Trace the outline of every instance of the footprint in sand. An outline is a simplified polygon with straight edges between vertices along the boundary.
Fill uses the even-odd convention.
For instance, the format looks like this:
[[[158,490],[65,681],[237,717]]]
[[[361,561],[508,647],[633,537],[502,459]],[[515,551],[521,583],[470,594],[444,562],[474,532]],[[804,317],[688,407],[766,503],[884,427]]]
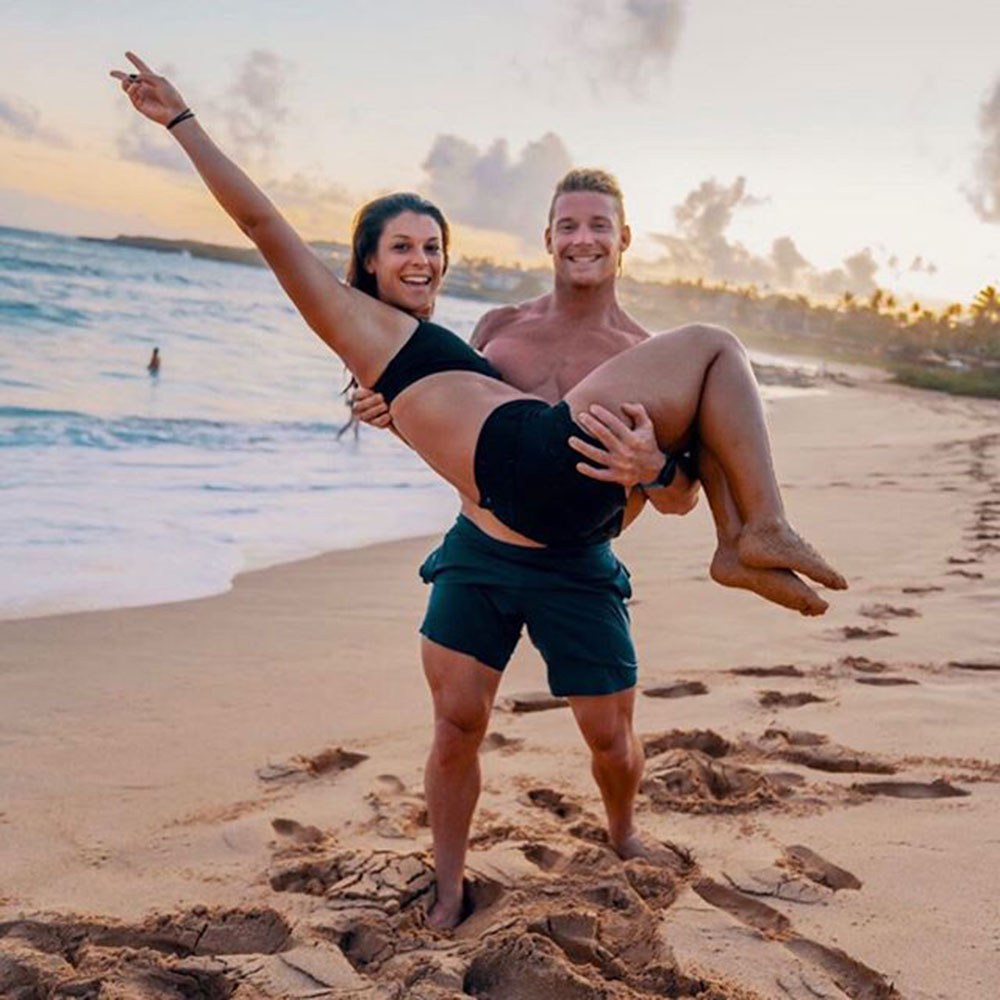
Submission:
[[[857,890],[862,888],[862,882],[850,872],[828,861],[809,848],[802,845],[792,845],[784,848],[781,863],[791,870],[798,872],[815,882],[836,891],[847,889]]]
[[[946,575],[955,576],[959,576],[966,579],[973,580],[980,580],[984,578],[984,574],[980,572],[970,571],[962,569],[947,571]]]
[[[960,557],[950,556],[947,560],[948,563],[954,565],[964,565],[973,564],[981,562],[980,558],[972,557]]]
[[[663,733],[646,735],[641,738],[644,754],[647,759],[672,749],[697,750],[710,757],[717,758],[726,756],[732,748],[732,744],[727,740],[712,730],[684,730],[674,729]]]
[[[565,855],[545,844],[536,841],[520,845],[520,849],[528,860],[542,870],[548,872],[555,870],[565,862]]]
[[[929,593],[940,592],[944,591],[944,587],[937,585],[916,585],[914,586],[906,586],[902,588],[902,593],[910,595],[925,595]]]
[[[976,546],[971,550],[980,557],[994,555],[1000,552],[1000,546],[992,542],[985,542]]]
[[[526,794],[527,800],[533,805],[546,810],[561,820],[576,819],[582,812],[582,807],[562,794],[552,789],[543,787],[528,790]]]
[[[809,692],[798,692],[786,693],[775,690],[763,690],[758,693],[758,703],[764,707],[800,707],[806,704],[824,702],[828,700]]]
[[[645,696],[653,698],[676,698],[708,694],[708,689],[702,681],[679,681],[665,685],[643,688],[642,692]]]
[[[943,779],[937,779],[929,783],[912,781],[855,783],[851,787],[855,790],[867,794],[909,799],[920,799],[954,797],[963,797],[972,794],[966,790],[955,787]]]
[[[426,805],[422,794],[408,795],[405,783],[395,774],[383,774],[376,777],[374,789],[365,796],[365,800],[374,812],[374,830],[379,836],[389,839],[413,839],[420,830],[429,826]]]
[[[872,686],[881,686],[886,687],[890,686],[915,685],[920,683],[916,680],[900,676],[891,675],[887,676],[867,676],[854,678],[855,683]]]
[[[337,773],[354,767],[368,759],[368,755],[345,750],[339,747],[329,747],[311,756],[297,755],[284,762],[266,765],[255,772],[260,780],[271,783],[278,783],[305,781],[319,776]]]
[[[885,672],[888,668],[888,664],[882,661],[874,661],[864,656],[844,656],[838,661],[839,665],[869,674],[879,674]]]
[[[949,661],[948,666],[954,668],[971,671],[988,672],[1000,671],[1000,661],[996,660],[982,659],[973,659],[971,660],[957,660]]]
[[[857,772],[881,774],[893,774],[897,770],[892,764],[873,755],[831,742],[823,735],[811,733],[800,733],[772,728],[767,730],[761,740],[755,744],[766,756],[805,766],[811,769],[834,773],[848,773]]]
[[[500,751],[506,753],[512,753],[521,749],[524,743],[523,739],[508,737],[501,733],[495,731],[488,734],[484,739],[481,745],[482,752]]]
[[[734,668],[728,672],[738,676],[763,677],[805,677],[803,670],[794,665],[788,663],[769,667],[757,666],[749,666]]]
[[[857,612],[862,616],[876,620],[885,620],[893,618],[909,618],[920,617],[920,612],[910,607],[900,607],[885,603],[864,604]]]
[[[898,633],[881,626],[844,626],[827,633],[828,637],[840,640],[871,640],[897,636]]]
[[[501,705],[502,709],[515,713],[530,713],[568,707],[569,703],[568,699],[552,695],[546,692],[526,692],[509,696],[502,700]]]
[[[317,827],[313,825],[304,825],[293,819],[279,817],[271,820],[271,827],[281,836],[289,838],[296,844],[317,844],[326,839],[325,834]]]

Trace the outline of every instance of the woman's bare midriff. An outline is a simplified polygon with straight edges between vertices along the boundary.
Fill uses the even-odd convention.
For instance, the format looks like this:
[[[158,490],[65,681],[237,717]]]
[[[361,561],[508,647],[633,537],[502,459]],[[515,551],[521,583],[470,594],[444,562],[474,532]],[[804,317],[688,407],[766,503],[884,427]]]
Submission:
[[[543,548],[547,546],[514,531],[506,526],[491,512],[479,506],[465,495],[460,494],[461,502],[461,513],[476,525],[479,529],[492,538],[507,543],[532,548]]]

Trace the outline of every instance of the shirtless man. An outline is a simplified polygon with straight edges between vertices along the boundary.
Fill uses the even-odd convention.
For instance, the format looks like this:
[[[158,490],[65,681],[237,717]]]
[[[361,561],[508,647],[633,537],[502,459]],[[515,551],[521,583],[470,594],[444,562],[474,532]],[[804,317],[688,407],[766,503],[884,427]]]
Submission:
[[[478,753],[501,677],[524,623],[547,663],[552,693],[565,694],[592,756],[592,771],[605,805],[610,845],[624,858],[656,854],[657,848],[639,837],[634,826],[634,803],[644,766],[643,748],[633,730],[636,668],[624,602],[630,594],[628,574],[605,545],[582,560],[542,548],[507,528],[487,510],[462,497],[462,518],[420,570],[424,580],[434,584],[422,631],[422,661],[434,702],[435,734],[425,772],[425,787],[433,837],[438,894],[428,920],[440,929],[454,926],[463,916],[462,878],[471,822],[481,783]],[[480,319],[471,339],[511,385],[554,403],[602,362],[650,336],[618,305],[615,283],[621,257],[631,240],[616,179],[598,170],[573,170],[558,182],[544,239],[554,265],[553,291],[533,301],[491,310]],[[628,411],[631,427],[602,407],[576,417],[592,440],[571,439],[582,457],[580,473],[631,488],[625,524],[634,519],[648,500],[661,513],[686,514],[698,501],[698,486],[660,452],[646,411],[638,405]],[[379,396],[359,389],[353,405],[358,419],[376,426],[390,426],[387,409]]]

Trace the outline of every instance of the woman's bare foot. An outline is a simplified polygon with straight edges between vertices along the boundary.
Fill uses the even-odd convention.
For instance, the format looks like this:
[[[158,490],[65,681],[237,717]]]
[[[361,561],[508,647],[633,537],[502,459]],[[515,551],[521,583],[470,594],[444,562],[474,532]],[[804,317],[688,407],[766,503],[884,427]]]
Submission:
[[[750,590],[768,600],[801,613],[806,616],[821,616],[828,608],[828,603],[803,581],[790,571],[782,569],[760,569],[747,566],[742,563],[736,548],[719,545],[710,565],[710,574],[713,580],[725,586]]]
[[[834,590],[847,590],[847,580],[826,562],[821,555],[783,520],[764,523],[747,524],[741,532],[738,544],[739,560],[744,566],[759,569],[783,569],[798,572]]]

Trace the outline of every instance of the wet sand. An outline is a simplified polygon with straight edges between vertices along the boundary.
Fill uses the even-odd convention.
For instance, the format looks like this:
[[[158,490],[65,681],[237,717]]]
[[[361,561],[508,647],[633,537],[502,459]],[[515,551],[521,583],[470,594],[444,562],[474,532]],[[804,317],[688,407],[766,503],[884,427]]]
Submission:
[[[989,998],[1000,962],[998,847],[1000,843],[1000,645],[995,624],[1000,598],[1000,406],[867,383],[815,397],[779,399],[769,407],[777,464],[792,520],[852,581],[824,618],[808,620],[706,579],[714,539],[704,505],[684,520],[645,516],[616,546],[632,571],[642,690],[636,720],[648,757],[638,816],[643,833],[667,845],[660,865],[619,861],[603,844],[601,807],[585,750],[566,707],[516,712],[518,695],[544,689],[544,668],[525,642],[508,671],[483,754],[484,792],[473,831],[468,920],[452,935],[436,935],[423,924],[431,876],[421,779],[431,712],[417,660],[416,627],[426,595],[415,569],[434,541],[423,539],[342,552],[242,576],[228,595],[172,605],[0,623],[0,996],[43,997],[58,985],[66,995],[130,997],[563,998]]]

